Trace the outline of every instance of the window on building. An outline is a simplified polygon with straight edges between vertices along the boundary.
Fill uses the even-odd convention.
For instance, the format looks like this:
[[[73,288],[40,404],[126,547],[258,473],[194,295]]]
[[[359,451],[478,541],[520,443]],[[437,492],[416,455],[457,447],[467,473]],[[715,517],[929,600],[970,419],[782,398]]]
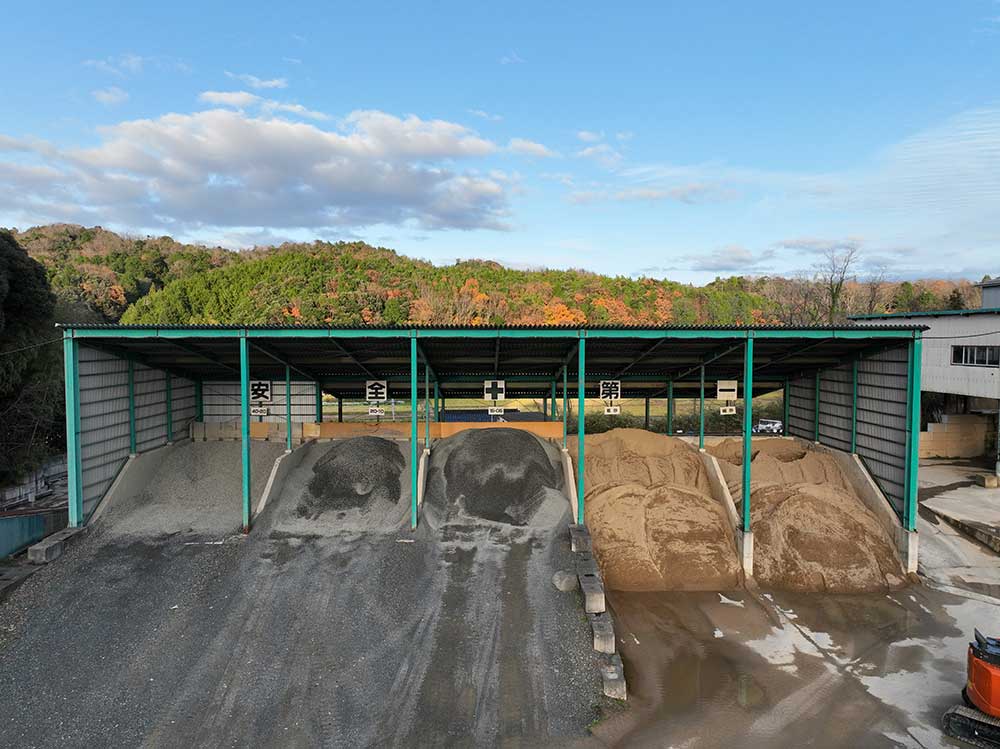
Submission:
[[[1000,346],[952,346],[952,365],[958,365],[971,366],[1000,367]]]

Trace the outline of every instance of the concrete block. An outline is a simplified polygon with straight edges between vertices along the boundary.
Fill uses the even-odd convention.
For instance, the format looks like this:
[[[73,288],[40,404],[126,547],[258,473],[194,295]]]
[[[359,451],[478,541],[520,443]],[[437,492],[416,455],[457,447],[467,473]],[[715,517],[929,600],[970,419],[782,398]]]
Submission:
[[[593,647],[595,651],[603,653],[611,654],[615,653],[615,637],[612,619],[608,612],[587,614],[592,628],[593,636]]]
[[[69,539],[81,532],[85,529],[81,528],[66,528],[51,535],[29,548],[27,556],[29,561],[34,564],[44,564],[53,561],[61,556]]]
[[[977,477],[977,483],[981,486],[990,489],[1000,488],[1000,478],[995,474],[979,474]]]
[[[737,544],[740,555],[741,567],[744,573],[745,577],[752,577],[754,566],[754,539],[752,531],[747,531],[737,530]]]
[[[598,575],[593,573],[586,573],[578,575],[581,589],[584,595],[584,607],[586,613],[603,613],[606,609],[605,592],[603,587],[603,583]]]
[[[589,532],[584,525],[569,525],[571,541],[571,547],[572,551],[577,552],[584,551],[588,552],[592,551],[592,546]]]
[[[576,559],[576,573],[579,575],[588,573],[598,575],[600,574],[598,566],[591,552],[578,552]]]
[[[603,685],[603,691],[605,695],[614,699],[627,700],[627,691],[622,660],[619,654],[614,654],[609,658],[607,662],[601,665],[601,673]]]

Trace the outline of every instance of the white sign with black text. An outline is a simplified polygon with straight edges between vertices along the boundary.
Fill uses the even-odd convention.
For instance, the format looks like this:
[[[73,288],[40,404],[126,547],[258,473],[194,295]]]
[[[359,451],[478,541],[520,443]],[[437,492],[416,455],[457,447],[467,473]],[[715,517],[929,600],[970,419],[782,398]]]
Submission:
[[[272,381],[252,380],[249,384],[250,400],[260,402],[271,402],[272,398]]]
[[[604,415],[620,415],[621,411],[620,406],[608,406],[604,408]]]
[[[375,406],[371,406],[368,410],[368,416],[374,416],[379,417],[385,415],[385,409],[380,407]]]
[[[601,380],[599,384],[599,398],[603,400],[612,401],[616,401],[621,399],[621,380]]]
[[[733,400],[737,400],[737,392],[738,380],[719,380],[717,383],[717,388],[716,399],[726,401]]]
[[[486,380],[484,383],[484,399],[490,401],[498,401],[505,400],[505,380]]]
[[[488,414],[492,416],[503,416],[505,411],[503,407],[488,407]]]
[[[366,381],[365,392],[365,400],[369,402],[386,402],[388,393],[387,380],[374,380],[372,381]]]
[[[251,406],[250,411],[251,416],[256,417],[263,417],[268,415],[269,411],[268,407],[264,406]]]
[[[736,406],[724,406],[719,409],[720,415],[725,416],[729,416],[736,415]]]

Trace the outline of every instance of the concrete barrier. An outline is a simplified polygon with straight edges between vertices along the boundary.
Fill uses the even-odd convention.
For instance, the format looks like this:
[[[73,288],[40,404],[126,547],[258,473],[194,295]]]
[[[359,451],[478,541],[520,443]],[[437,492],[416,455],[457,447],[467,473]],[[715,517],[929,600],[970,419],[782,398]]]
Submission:
[[[418,479],[418,485],[417,504],[419,508],[422,504],[426,491],[427,471],[430,455],[430,450],[426,448],[422,452],[419,460]]]
[[[271,498],[279,495],[290,472],[300,465],[305,453],[311,442],[305,442],[291,451],[287,451],[275,460],[267,482],[257,505],[254,517],[260,515]]]
[[[388,438],[409,439],[411,432],[410,422],[326,422],[320,423],[308,422],[301,425],[303,438],[328,439],[338,439],[362,436],[380,436]],[[544,439],[562,439],[562,422],[431,422],[429,431],[431,439],[442,439],[469,429],[484,429],[511,428],[530,432]],[[418,433],[422,438],[426,430],[426,423],[421,420],[418,424]]]
[[[824,453],[834,458],[843,473],[858,496],[892,538],[906,573],[916,573],[918,561],[918,532],[904,529],[890,503],[868,472],[858,456],[820,444],[804,440],[800,441],[816,451]]]
[[[108,507],[123,498],[131,496],[144,490],[151,480],[157,469],[163,460],[168,454],[186,441],[182,439],[133,456],[129,457],[89,518],[87,523],[92,523],[98,519]]]
[[[564,478],[564,494],[568,497],[572,512],[572,519],[574,523],[578,520],[578,505],[577,488],[572,461],[566,448],[561,448],[561,457],[563,466]]]
[[[743,532],[742,523],[726,481],[715,457],[707,452],[701,452],[701,456],[706,469],[714,498],[722,504],[735,538],[740,559],[741,568],[746,577],[753,577],[753,532]]]

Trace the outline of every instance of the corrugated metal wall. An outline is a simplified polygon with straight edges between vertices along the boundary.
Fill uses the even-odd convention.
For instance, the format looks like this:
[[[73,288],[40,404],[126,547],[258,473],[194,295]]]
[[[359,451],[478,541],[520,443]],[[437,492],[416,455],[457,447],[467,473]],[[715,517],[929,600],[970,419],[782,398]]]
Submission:
[[[127,362],[111,355],[85,346],[79,346],[79,368],[82,486],[84,517],[89,516],[114,479],[129,455],[128,371]]]
[[[204,382],[203,387],[203,401],[204,421],[211,422],[239,421],[240,417],[240,382]],[[292,422],[311,422],[315,421],[316,407],[315,382],[293,382],[291,387],[292,403]],[[261,420],[268,422],[285,422],[285,385],[284,381],[272,381],[272,400],[268,404],[269,414]]]
[[[858,383],[856,451],[901,518],[904,504],[906,459],[908,349],[906,345],[863,357],[858,364]],[[819,440],[824,445],[850,452],[852,372],[850,363],[836,368],[822,371],[820,377],[820,421]],[[810,440],[814,440],[815,381],[812,375],[789,382],[789,433]]]
[[[172,438],[176,440],[189,436],[189,425],[196,417],[195,383],[189,379],[173,376],[171,385],[172,405]]]

